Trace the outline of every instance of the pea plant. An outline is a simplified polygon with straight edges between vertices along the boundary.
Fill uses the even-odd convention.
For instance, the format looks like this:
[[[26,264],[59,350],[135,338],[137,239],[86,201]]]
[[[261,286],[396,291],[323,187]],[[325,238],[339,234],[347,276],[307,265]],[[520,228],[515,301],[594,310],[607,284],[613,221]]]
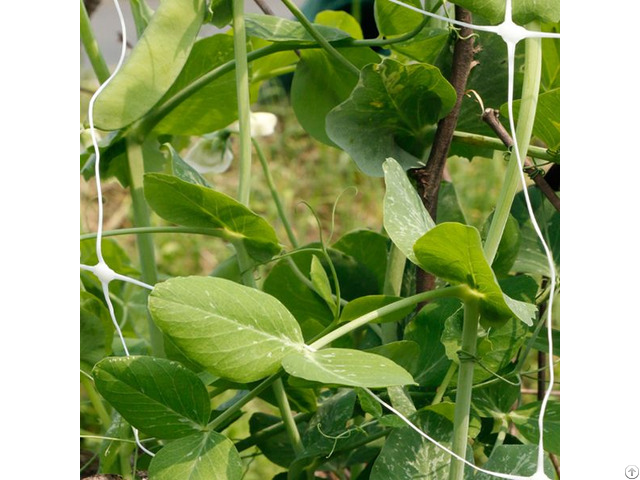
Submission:
[[[374,1],[370,16],[364,2],[353,2],[349,11],[324,10],[309,19],[292,0],[282,0],[291,18],[275,16],[266,2],[255,0],[263,14],[249,14],[240,0],[163,0],[154,12],[143,0],[130,1],[138,41],[129,40],[117,0],[123,36],[122,56],[112,73],[102,57],[85,3],[81,1],[81,40],[100,86],[89,102],[83,134],[91,140],[81,154],[81,175],[98,187],[98,230],[81,235],[81,449],[81,478],[99,474],[156,480],[279,479],[466,480],[559,478],[559,395],[556,379],[559,350],[559,183],[551,177],[559,172],[559,0]],[[281,198],[260,135],[275,132],[274,114],[250,111],[262,86],[285,74],[292,75],[289,98],[298,123],[313,140],[345,152],[363,175],[383,178],[385,192],[379,203],[384,223],[376,230],[361,228],[331,239],[300,242]],[[459,200],[465,189],[445,175],[451,157],[507,164],[499,195],[490,215],[474,226]],[[171,276],[158,267],[155,235],[169,233],[178,238],[213,236],[232,251],[209,275]],[[132,211],[130,228],[104,231],[102,183],[113,177],[128,191]],[[277,218],[257,214],[251,206],[253,155],[260,161]],[[229,196],[213,187],[232,163],[237,171],[237,196]],[[363,23],[374,22],[378,36],[363,38]],[[121,247],[122,238],[135,239],[137,253]],[[287,238],[278,238],[274,224],[281,224]],[[222,33],[202,34],[208,24]]]

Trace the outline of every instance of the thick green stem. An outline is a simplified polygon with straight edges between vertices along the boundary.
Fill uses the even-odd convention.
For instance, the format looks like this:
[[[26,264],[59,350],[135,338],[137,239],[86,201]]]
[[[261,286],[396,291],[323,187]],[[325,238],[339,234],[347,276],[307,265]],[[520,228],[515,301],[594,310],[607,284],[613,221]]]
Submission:
[[[215,430],[221,426],[226,424],[228,420],[232,418],[242,407],[255,398],[267,388],[273,384],[282,375],[282,371],[267,378],[249,392],[243,397],[208,424],[207,429]]]
[[[130,181],[130,187],[133,210],[133,222],[135,227],[150,227],[150,216],[143,190],[144,161],[141,143],[130,136],[127,140],[127,153],[129,165]],[[152,286],[157,283],[157,275],[153,237],[149,234],[137,234],[137,242],[142,278],[144,282]],[[164,357],[164,347],[162,334],[153,321],[149,314],[148,320],[152,352],[155,357]]]
[[[423,301],[439,298],[452,298],[450,297],[467,298],[469,295],[469,288],[465,285],[458,285],[451,287],[447,287],[435,290],[420,293],[403,299],[375,310],[357,318],[329,333],[312,343],[309,347],[317,350],[329,344],[344,335],[384,315],[389,314],[401,309],[415,305]]]
[[[305,449],[288,401],[282,380],[279,378],[273,383],[273,389],[285,428],[294,451],[296,455],[301,455]]]
[[[463,144],[477,146],[485,148],[491,148],[495,150],[503,150],[505,149],[503,141],[498,138],[460,131],[455,131],[453,135],[453,143]],[[538,159],[558,163],[559,159],[557,154],[550,153],[548,149],[530,145],[527,150],[526,155]]]
[[[101,53],[97,42],[95,38],[88,13],[83,0],[80,0],[80,25],[81,41],[84,47],[93,69],[99,82],[102,83],[107,80],[110,75],[108,67]]]
[[[234,55],[236,66],[235,72],[238,109],[239,135],[240,140],[239,155],[239,171],[238,200],[245,205],[249,206],[251,186],[251,135],[249,77],[247,57],[246,32],[244,18],[244,0],[233,0]]]
[[[452,452],[465,459],[468,440],[468,432],[475,360],[477,337],[477,332],[479,320],[479,302],[475,299],[468,299],[464,305],[464,316],[461,349],[464,354],[460,356],[460,360],[454,416],[454,424]],[[463,480],[465,463],[452,456],[449,476],[449,480]]]
[[[307,31],[322,47],[328,54],[354,74],[354,75],[359,76],[360,70],[348,60],[325,39],[305,16],[299,8],[290,0],[281,0],[285,5],[299,21]]]
[[[190,227],[168,226],[151,226],[147,227],[137,227],[106,231],[102,232],[102,237],[107,237],[125,235],[130,235],[168,233],[179,233],[196,234],[217,237],[230,240],[229,236],[222,228],[204,228]],[[91,232],[92,233],[81,234],[80,240],[94,239],[97,238],[97,233]]]
[[[253,138],[253,144],[256,151],[263,170],[264,177],[271,194],[278,213],[279,217],[282,222],[290,242],[294,248],[298,248],[299,245],[297,239],[285,212],[276,187],[269,169],[268,163],[258,142]]]
[[[525,66],[520,108],[517,121],[516,136],[518,148],[521,158],[525,158],[528,150],[534,122],[539,91],[542,60],[541,38],[526,38],[525,43]],[[505,178],[492,219],[484,246],[484,252],[489,263],[493,263],[505,227],[514,198],[521,181],[518,162],[516,155],[512,153],[508,166]],[[533,31],[539,30],[539,25],[536,21],[527,25],[527,29]]]

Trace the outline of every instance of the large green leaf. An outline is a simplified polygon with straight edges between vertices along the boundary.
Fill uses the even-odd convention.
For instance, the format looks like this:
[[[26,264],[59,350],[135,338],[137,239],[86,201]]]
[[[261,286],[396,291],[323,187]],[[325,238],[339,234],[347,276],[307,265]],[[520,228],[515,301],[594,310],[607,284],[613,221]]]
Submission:
[[[420,238],[414,246],[414,251],[421,267],[427,271],[453,284],[465,284],[480,294],[480,312],[483,323],[494,326],[500,326],[512,316],[516,316],[528,325],[532,325],[532,318],[535,314],[535,305],[528,304],[510,298],[503,293],[483,253],[480,235],[476,228],[460,224],[447,222],[436,226]]]
[[[530,442],[536,444],[539,442],[539,435],[538,420],[540,416],[541,406],[541,401],[536,401],[520,407],[509,414],[509,417],[516,426],[523,437]],[[547,406],[544,418],[544,422],[543,426],[544,430],[544,449],[549,452],[560,455],[560,404],[556,401],[550,401]]]
[[[486,470],[513,475],[529,476],[534,474],[537,469],[537,447],[534,445],[499,445],[493,449],[488,461],[482,466]],[[548,478],[555,478],[555,470],[549,459],[545,457],[544,462],[544,471]],[[479,472],[475,475],[465,476],[465,480],[493,480],[497,477]]]
[[[335,108],[327,115],[326,128],[329,138],[352,157],[362,171],[371,176],[383,176],[382,165],[386,157],[393,157],[406,169],[422,166],[422,159],[434,136],[437,121],[446,116],[456,102],[456,94],[453,88],[436,67],[425,64],[412,64],[406,65],[386,58],[382,63],[366,66],[362,69],[359,81],[349,98]]]
[[[308,42],[315,43],[316,41],[304,27],[299,22],[276,16],[249,13],[245,15],[246,28],[248,36],[258,37],[276,43],[293,43]],[[350,38],[349,34],[339,29],[322,25],[314,24],[316,30],[328,41],[344,40]]]
[[[560,19],[560,0],[513,0],[512,13],[513,22],[523,25],[534,20],[539,20],[545,22],[558,22]],[[456,2],[456,4],[468,9],[473,13],[485,18],[493,24],[501,23],[505,18],[505,0],[462,0]]]
[[[179,135],[198,135],[211,132],[225,127],[237,119],[237,98],[234,72],[232,70],[206,85],[181,103],[159,122],[155,128],[155,132]],[[234,59],[233,46],[233,37],[225,34],[219,34],[204,38],[196,42],[182,71],[171,87],[163,97],[162,102],[167,100],[206,73]]]
[[[473,396],[472,400],[474,409],[480,416],[501,419],[509,412],[520,397],[520,385],[514,385],[501,382],[487,385],[473,390]]]
[[[282,366],[291,375],[308,380],[330,384],[360,387],[379,388],[396,385],[406,385],[415,383],[408,372],[393,362],[382,356],[356,350],[346,349],[329,348],[316,351],[305,350],[293,353],[282,360]]]
[[[136,46],[119,72],[105,88],[95,102],[94,116],[95,126],[103,130],[113,130],[125,127],[144,115],[159,101],[179,75],[188,57],[204,17],[205,0],[165,0],[159,6]]]
[[[165,174],[147,174],[144,178],[144,190],[146,199],[153,210],[164,219],[177,224],[189,227],[216,229],[221,237],[232,242],[242,241],[252,257],[259,261],[269,259],[281,250],[273,227],[265,220],[231,197],[200,185],[196,185]]]
[[[450,455],[425,439],[412,429],[408,427],[404,427],[393,430],[387,439],[379,456],[376,460],[371,475],[371,480],[404,480],[414,478],[427,478],[431,480],[445,480],[449,478]],[[453,427],[451,422],[444,417],[433,412],[425,411],[415,415],[412,420],[418,427],[440,443],[450,448]]]
[[[449,31],[443,28],[433,28],[434,20],[430,20],[429,27],[424,27],[419,33],[408,40],[400,43],[394,43],[389,46],[392,50],[400,53],[420,62],[433,64],[448,41]],[[425,18],[422,14],[386,0],[376,0],[374,13],[376,24],[381,35],[389,39],[411,31],[418,27]],[[422,2],[419,0],[408,0],[404,2],[422,9]]]
[[[413,248],[417,240],[436,225],[424,206],[416,190],[411,183],[401,165],[394,158],[387,158],[383,164],[383,168],[386,188],[383,205],[384,226],[387,233],[398,249],[411,261],[415,264],[419,264]]]
[[[243,383],[258,380],[277,371],[282,358],[303,348],[302,334],[294,317],[277,299],[265,293],[221,278],[205,277],[183,277],[171,279],[156,285],[149,298],[149,308],[154,321],[185,355],[214,374],[236,382]]]
[[[240,456],[231,440],[219,433],[212,431],[193,435],[173,441],[162,448],[153,458],[149,466],[149,478],[156,480],[210,480],[214,479],[229,480],[242,480],[244,467]]]
[[[166,359],[143,356],[129,356],[127,357],[109,357],[96,364],[93,370],[96,387],[102,396],[132,425],[148,435],[166,439],[183,437],[202,430],[207,424],[210,413],[210,400],[205,386],[195,373],[178,363]]]

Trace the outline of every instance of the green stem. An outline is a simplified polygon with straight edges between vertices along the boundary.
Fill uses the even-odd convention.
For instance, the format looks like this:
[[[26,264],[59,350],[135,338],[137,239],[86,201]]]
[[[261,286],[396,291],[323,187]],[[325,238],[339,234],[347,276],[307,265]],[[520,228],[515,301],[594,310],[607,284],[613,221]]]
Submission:
[[[443,380],[436,390],[436,394],[431,404],[431,405],[435,405],[441,402],[445,392],[453,377],[458,367],[458,366],[455,362],[451,362],[451,364]]]
[[[131,195],[133,211],[133,222],[135,227],[150,227],[150,216],[143,190],[144,161],[141,143],[133,138],[127,137],[127,153],[129,166]],[[141,268],[142,281],[152,286],[157,283],[157,275],[153,237],[148,234],[137,234],[137,243]],[[164,347],[162,334],[148,313],[148,321],[151,345],[153,355],[157,357],[164,357]]]
[[[168,226],[151,226],[147,227],[141,227],[125,228],[116,230],[104,231],[102,234],[103,237],[107,237],[125,235],[132,235],[166,233],[180,233],[197,234],[222,238],[227,240],[231,240],[229,236],[224,233],[223,229],[209,228],[183,227]],[[81,235],[80,240],[94,239],[97,237],[97,233],[93,232]]]
[[[267,388],[272,385],[275,381],[281,377],[282,371],[267,378],[249,392],[243,397],[208,424],[207,429],[214,430],[224,424],[236,414],[242,407],[255,398]]]
[[[458,286],[447,287],[435,290],[420,293],[403,299],[370,312],[357,318],[316,340],[309,347],[316,350],[325,346],[344,335],[384,315],[389,314],[401,309],[418,304],[423,301],[432,300],[438,298],[445,298],[456,297],[466,299],[469,295],[469,288],[465,285],[456,285]]]
[[[107,80],[110,75],[110,73],[106,63],[101,53],[97,42],[95,38],[88,13],[83,0],[80,0],[80,25],[81,41],[84,47],[93,69],[99,82],[102,83]]]
[[[460,131],[454,131],[453,142],[456,143],[476,146],[498,150],[505,150],[504,144],[500,139],[492,137],[471,133]],[[530,145],[527,150],[526,155],[531,157],[556,163],[559,161],[558,155],[552,154],[545,148]]]
[[[278,378],[273,384],[273,388],[277,403],[290,441],[296,456],[300,455],[304,452],[305,448],[303,444],[292,412],[290,406],[283,384],[282,379]]]
[[[474,357],[476,352],[477,334],[479,319],[479,301],[475,299],[468,299],[464,305],[464,316],[461,349],[466,354],[460,357],[456,398],[454,414],[454,423],[452,452],[465,459],[468,440],[468,431],[475,362]],[[465,463],[452,456],[449,476],[449,480],[463,480]]]
[[[81,373],[80,377],[81,383],[85,390],[89,399],[95,410],[102,424],[104,432],[108,429],[111,423],[111,417],[107,411],[101,397],[96,390],[91,379]]]
[[[239,155],[239,171],[238,200],[245,205],[249,206],[251,186],[251,133],[250,110],[249,75],[247,56],[246,34],[244,18],[244,0],[233,0],[234,55],[236,64],[235,72],[238,109],[239,135],[240,140]]]
[[[283,421],[269,426],[240,441],[235,445],[238,452],[241,452],[256,445],[259,441],[268,439],[275,435],[285,431],[285,425]],[[301,413],[293,416],[294,422],[297,424],[309,420],[313,415],[310,413]]]
[[[235,251],[242,278],[242,283],[246,286],[256,288],[256,284],[254,276],[254,268],[255,264],[248,254],[245,246],[242,241],[234,242]]]
[[[525,158],[529,145],[535,117],[539,89],[542,60],[541,39],[537,38],[526,38],[525,43],[525,49],[524,80],[522,89],[521,102],[517,123],[516,134],[517,143],[521,158]],[[484,248],[485,255],[490,264],[493,262],[506,224],[515,195],[521,181],[518,162],[516,155],[512,154],[507,168],[506,177],[499,196],[495,212],[494,212],[485,243]],[[536,21],[526,26],[528,30],[534,31],[539,30],[539,25]]]
[[[276,207],[279,217],[282,222],[290,242],[294,248],[298,248],[299,246],[297,239],[290,224],[281,201],[276,187],[269,169],[268,163],[258,142],[252,138],[254,147],[256,151],[263,170],[264,176]]]
[[[299,8],[290,0],[281,0],[285,5],[299,21],[307,31],[322,47],[328,54],[345,67],[356,76],[359,76],[360,70],[348,60],[325,39],[317,30],[314,25],[310,22]]]

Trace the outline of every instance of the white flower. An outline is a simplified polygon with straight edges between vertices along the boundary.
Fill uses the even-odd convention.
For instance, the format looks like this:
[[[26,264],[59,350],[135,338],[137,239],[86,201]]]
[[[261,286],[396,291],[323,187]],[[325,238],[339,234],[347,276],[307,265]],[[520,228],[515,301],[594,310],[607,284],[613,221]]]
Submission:
[[[233,159],[233,155],[229,143],[229,131],[223,130],[211,134],[203,135],[193,147],[186,154],[184,160],[200,174],[209,173],[221,173],[227,170],[230,166]]]
[[[272,135],[274,133],[277,122],[277,118],[274,114],[266,112],[250,112],[251,137],[260,137]],[[239,123],[237,120],[227,127],[227,130],[235,133],[239,133]]]

